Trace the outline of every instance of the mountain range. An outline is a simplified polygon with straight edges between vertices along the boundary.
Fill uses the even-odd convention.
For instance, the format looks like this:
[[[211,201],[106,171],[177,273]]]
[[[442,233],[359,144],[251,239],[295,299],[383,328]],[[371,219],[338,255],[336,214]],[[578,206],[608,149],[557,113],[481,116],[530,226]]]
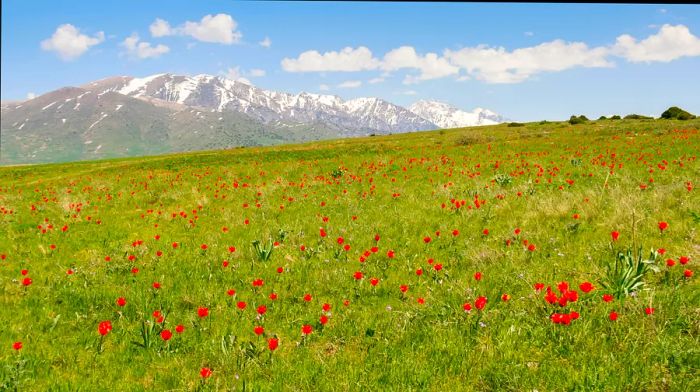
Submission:
[[[3,102],[1,106],[0,143],[0,164],[38,163],[146,155],[174,152],[300,142],[331,138],[397,133],[433,129],[496,124],[507,120],[493,111],[478,108],[469,113],[444,103],[433,101],[419,101],[406,108],[378,98],[359,98],[345,101],[337,96],[306,93],[292,94],[261,89],[245,82],[209,75],[184,76],[165,73],[139,78],[124,76],[112,77],[92,82],[79,87],[65,87],[22,102]]]

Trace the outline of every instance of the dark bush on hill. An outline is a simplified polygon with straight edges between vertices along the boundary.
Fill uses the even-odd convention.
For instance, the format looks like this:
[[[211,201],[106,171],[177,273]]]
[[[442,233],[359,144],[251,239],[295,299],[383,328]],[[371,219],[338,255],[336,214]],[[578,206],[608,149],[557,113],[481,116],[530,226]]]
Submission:
[[[584,123],[589,121],[589,120],[586,116],[582,115],[579,115],[578,117],[574,115],[572,115],[569,120],[569,123],[573,125]]]
[[[526,124],[516,122],[512,122],[508,124],[508,127],[521,127],[525,125]]]
[[[651,117],[642,115],[634,114],[630,114],[626,116],[625,115],[624,119],[654,119]]]
[[[661,114],[661,119],[665,119],[689,120],[697,117],[682,109],[674,106],[668,109]]]

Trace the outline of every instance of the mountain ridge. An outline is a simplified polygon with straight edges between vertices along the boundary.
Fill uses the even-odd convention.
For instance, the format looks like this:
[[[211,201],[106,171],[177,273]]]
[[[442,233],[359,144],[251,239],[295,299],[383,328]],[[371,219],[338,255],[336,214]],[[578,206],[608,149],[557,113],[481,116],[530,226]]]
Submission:
[[[22,102],[2,102],[0,164],[47,162],[129,156],[158,153],[299,142],[332,138],[408,132],[449,127],[493,124],[504,118],[493,112],[481,109],[478,113],[470,113],[436,101],[421,101],[406,108],[376,97],[363,97],[345,100],[337,96],[302,92],[295,94],[262,89],[244,82],[206,74],[191,76],[162,73],[139,78],[128,76],[114,76],[90,82],[77,87],[64,87]]]

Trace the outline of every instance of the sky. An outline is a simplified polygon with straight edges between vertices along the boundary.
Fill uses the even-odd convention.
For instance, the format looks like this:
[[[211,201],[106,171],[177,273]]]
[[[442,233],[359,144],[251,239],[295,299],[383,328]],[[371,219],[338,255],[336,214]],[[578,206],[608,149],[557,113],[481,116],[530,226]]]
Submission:
[[[6,0],[2,2],[1,100],[22,100],[66,86],[77,86],[109,76],[126,75],[139,77],[166,72],[189,75],[208,74],[242,80],[265,89],[294,93],[307,92],[338,95],[344,99],[371,96],[406,106],[420,99],[445,102],[467,111],[482,106],[517,121],[556,120],[582,113],[592,118],[602,115],[636,113],[656,116],[672,105],[700,114],[700,5],[665,5],[461,3],[277,2],[124,0],[120,1],[59,1]]]

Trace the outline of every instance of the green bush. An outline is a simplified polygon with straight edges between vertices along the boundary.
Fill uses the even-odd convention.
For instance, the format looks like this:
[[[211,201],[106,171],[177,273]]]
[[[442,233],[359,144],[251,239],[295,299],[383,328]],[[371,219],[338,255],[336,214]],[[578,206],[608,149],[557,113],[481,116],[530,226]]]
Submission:
[[[572,115],[569,120],[569,123],[573,125],[584,123],[589,121],[589,120],[586,116],[582,115],[579,115],[578,117],[574,115]]]
[[[610,120],[621,120],[621,116],[617,115],[614,115],[610,117]]]
[[[508,124],[508,127],[521,127],[525,125],[526,124],[516,122],[512,122]]]
[[[662,119],[668,119],[689,120],[697,117],[682,109],[674,106],[675,107],[671,107],[662,113],[661,116]]]
[[[625,115],[624,119],[654,119],[651,117],[642,115],[634,114],[630,114],[626,116]]]
[[[601,116],[597,119],[600,120],[607,120],[607,117],[605,116]]]

